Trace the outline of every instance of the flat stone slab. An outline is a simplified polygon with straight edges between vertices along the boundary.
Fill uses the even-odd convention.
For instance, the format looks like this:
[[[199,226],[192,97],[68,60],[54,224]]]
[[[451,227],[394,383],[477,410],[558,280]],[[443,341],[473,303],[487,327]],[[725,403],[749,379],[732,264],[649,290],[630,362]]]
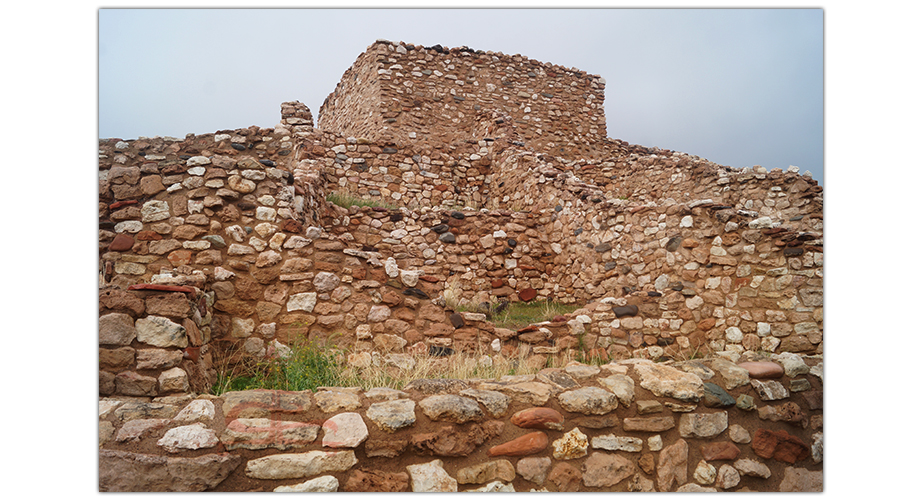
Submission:
[[[495,418],[500,417],[506,414],[511,398],[505,394],[495,391],[489,391],[473,389],[467,389],[460,392],[460,396],[465,396],[473,398],[483,405],[484,405],[490,415]]]
[[[457,480],[458,484],[482,484],[498,480],[508,482],[512,481],[515,477],[516,473],[512,463],[507,460],[496,460],[462,468],[457,473]]]
[[[626,437],[609,434],[594,437],[591,441],[591,447],[595,449],[600,449],[610,451],[641,452],[643,445],[643,440],[635,437]]]
[[[726,389],[730,390],[744,385],[749,384],[751,376],[749,371],[741,366],[735,364],[728,360],[722,358],[718,358],[710,361],[710,366],[715,370],[720,373],[724,381]]]
[[[756,390],[762,400],[767,401],[778,400],[787,398],[791,395],[786,388],[778,381],[774,380],[766,381],[761,381],[754,379],[751,382],[752,387]]]
[[[193,492],[204,491],[215,487],[243,462],[240,456],[228,454],[208,454],[192,458],[162,456],[101,449],[99,453],[99,492],[151,492],[170,491]]]
[[[585,387],[580,389],[564,392],[557,396],[559,403],[566,411],[595,415],[602,415],[610,412],[616,409],[618,405],[618,399],[615,394],[600,388],[594,387]]]
[[[403,388],[404,391],[418,391],[428,395],[454,393],[470,388],[469,385],[464,381],[456,379],[417,379],[412,381]]]
[[[318,475],[327,472],[335,472],[346,471],[358,462],[353,451],[338,451],[334,452],[313,451],[304,453],[272,455],[248,461],[244,471],[248,477],[256,479],[281,479],[300,478]]]
[[[781,378],[784,374],[784,367],[778,363],[762,361],[760,362],[746,362],[736,365],[748,371],[750,377],[756,379],[774,379]]]
[[[652,363],[638,363],[633,366],[640,377],[640,386],[651,391],[656,397],[670,397],[684,401],[693,402],[699,402],[704,393],[703,383],[700,377],[691,373],[686,373],[677,369],[663,365]]]
[[[634,381],[632,378],[622,374],[615,374],[609,377],[599,379],[598,382],[608,390],[615,394],[621,404],[628,408],[634,399]]]
[[[413,425],[416,421],[415,412],[415,402],[408,399],[398,399],[370,405],[366,412],[366,416],[375,423],[378,428],[387,432],[393,432],[401,428]]]
[[[170,453],[176,453],[183,450],[194,450],[206,448],[210,448],[216,446],[219,442],[214,430],[208,428],[202,422],[188,425],[176,427],[168,430],[156,443]]]
[[[325,413],[334,413],[340,411],[350,411],[358,409],[361,405],[359,396],[353,392],[347,391],[335,391],[327,390],[314,393],[314,398],[318,407]]]
[[[679,424],[679,433],[682,437],[689,438],[703,438],[716,436],[728,428],[728,416],[727,412],[717,412],[715,413],[690,413],[682,415]]]
[[[484,418],[484,414],[476,401],[472,399],[455,395],[434,395],[421,400],[418,404],[421,409],[431,420],[440,421],[449,421],[461,424],[470,421],[478,421]]]
[[[598,452],[592,454],[584,463],[582,467],[583,471],[583,481],[586,486],[593,487],[607,487],[612,486],[636,474],[636,467],[632,461],[619,455],[607,453]]]
[[[229,392],[225,394],[222,407],[226,418],[264,418],[275,412],[280,413],[300,413],[308,411],[312,406],[311,391],[292,391],[262,390],[254,390]]]
[[[662,432],[671,429],[675,427],[674,419],[670,416],[662,416],[660,417],[635,417],[623,419],[623,430],[628,431],[655,432]]]
[[[221,440],[227,450],[240,449],[246,449],[255,450],[271,448],[282,450],[305,447],[315,441],[321,426],[311,423],[271,420],[267,418],[237,418],[228,423],[227,428],[222,432]]]
[[[477,387],[482,390],[492,390],[501,392],[509,396],[516,401],[536,406],[544,406],[550,398],[554,388],[548,384],[537,382],[506,382],[501,380],[500,382],[483,382]]]
[[[277,487],[272,491],[277,492],[336,492],[339,487],[339,481],[334,476],[326,475],[304,482],[289,486],[281,486]]]
[[[322,442],[323,447],[340,448],[354,448],[364,441],[368,436],[368,430],[363,419],[358,413],[350,412],[345,412],[334,416],[325,421],[322,426],[325,432]]]

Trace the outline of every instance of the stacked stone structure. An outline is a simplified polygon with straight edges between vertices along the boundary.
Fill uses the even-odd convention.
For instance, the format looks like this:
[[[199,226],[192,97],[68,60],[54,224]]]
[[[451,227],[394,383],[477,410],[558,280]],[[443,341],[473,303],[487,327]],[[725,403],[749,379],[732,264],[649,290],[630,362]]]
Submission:
[[[797,169],[731,168],[685,153],[633,145],[606,137],[602,78],[577,70],[498,53],[378,41],[361,54],[323,105],[315,129],[309,109],[300,102],[284,102],[280,124],[175,138],[105,139],[99,143],[100,395],[110,400],[182,405],[211,387],[223,351],[255,361],[284,355],[294,343],[329,339],[357,363],[369,363],[374,354],[400,367],[437,348],[509,357],[526,350],[531,363],[541,364],[577,348],[605,360],[664,360],[700,354],[714,356],[718,365],[756,359],[761,352],[793,363],[799,354],[814,365],[823,352],[823,223],[821,186]],[[464,312],[451,321],[456,306],[521,300],[550,300],[581,305],[571,316],[516,331],[495,327],[483,313]],[[691,481],[662,479],[650,476],[632,475],[638,489],[672,490]],[[821,404],[805,398],[806,385],[785,378],[800,409],[820,415]],[[338,207],[325,199],[334,192],[374,201],[382,207]],[[752,481],[751,489],[778,490],[793,472],[779,469],[776,482]],[[126,421],[101,410],[101,439]],[[585,479],[579,489],[621,489],[625,483],[604,486]],[[118,463],[115,441],[107,438],[108,459]],[[800,441],[807,447],[815,440],[805,423]],[[468,382],[468,390],[488,391],[489,382]],[[820,459],[796,474],[821,470]],[[559,399],[539,403],[567,409]],[[591,377],[575,385],[596,386]],[[570,390],[567,381],[552,391]],[[230,429],[234,417],[223,410]]]

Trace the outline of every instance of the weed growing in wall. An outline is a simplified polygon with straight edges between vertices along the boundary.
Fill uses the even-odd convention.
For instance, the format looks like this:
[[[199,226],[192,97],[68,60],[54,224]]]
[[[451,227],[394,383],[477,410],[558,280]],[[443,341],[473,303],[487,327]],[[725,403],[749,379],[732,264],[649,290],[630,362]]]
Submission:
[[[322,348],[319,344],[308,342],[299,342],[290,349],[290,353],[286,357],[270,358],[254,362],[244,360],[238,365],[222,371],[218,374],[217,381],[212,390],[214,394],[220,395],[224,392],[255,389],[270,389],[291,391],[314,390],[318,387],[341,385],[340,375],[341,365],[339,354],[332,349]]]

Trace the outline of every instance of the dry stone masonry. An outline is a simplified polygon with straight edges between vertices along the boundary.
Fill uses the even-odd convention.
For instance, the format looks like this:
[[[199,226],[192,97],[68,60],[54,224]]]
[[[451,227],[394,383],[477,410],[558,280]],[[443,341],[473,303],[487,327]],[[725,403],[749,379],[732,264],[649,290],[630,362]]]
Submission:
[[[146,400],[109,398],[100,401],[100,490],[111,491],[619,491],[821,491],[823,486],[822,357],[785,354],[773,361],[733,363],[721,358],[663,365],[639,358],[592,367],[574,362],[562,369],[547,369],[536,375],[503,377],[498,380],[418,380],[403,389],[320,388],[316,391],[290,392],[262,390],[231,392],[219,397],[175,395]]]
[[[252,127],[179,137],[99,140],[99,300],[100,489],[107,491],[821,491],[822,487],[823,189],[798,169],[731,168],[685,153],[633,145],[606,136],[603,78],[516,55],[378,40],[358,57],[320,109],[317,129],[307,105],[286,101],[275,128]],[[412,367],[418,355],[464,352],[509,358],[524,354],[529,366],[555,366],[574,350],[607,363],[599,367],[573,363],[532,376],[462,381],[420,380],[404,389],[321,388],[315,392],[245,391],[209,396],[218,371],[241,360],[258,361],[286,356],[295,342],[324,342],[328,339],[352,366]],[[574,313],[512,331],[493,325],[491,308],[536,299],[579,305]],[[370,201],[373,207],[339,207],[327,199],[332,193]]]

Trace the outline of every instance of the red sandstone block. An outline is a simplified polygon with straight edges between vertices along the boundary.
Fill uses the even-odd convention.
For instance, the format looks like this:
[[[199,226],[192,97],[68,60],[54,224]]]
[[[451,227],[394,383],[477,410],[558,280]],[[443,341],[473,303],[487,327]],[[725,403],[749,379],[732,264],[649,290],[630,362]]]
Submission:
[[[774,458],[777,460],[793,464],[810,456],[810,448],[800,439],[787,433],[785,430],[771,431],[764,429],[758,429],[752,441],[751,446],[755,453],[762,458]]]
[[[499,445],[490,448],[488,452],[488,456],[523,456],[537,453],[545,449],[549,445],[549,440],[546,434],[540,431],[528,434]]]

